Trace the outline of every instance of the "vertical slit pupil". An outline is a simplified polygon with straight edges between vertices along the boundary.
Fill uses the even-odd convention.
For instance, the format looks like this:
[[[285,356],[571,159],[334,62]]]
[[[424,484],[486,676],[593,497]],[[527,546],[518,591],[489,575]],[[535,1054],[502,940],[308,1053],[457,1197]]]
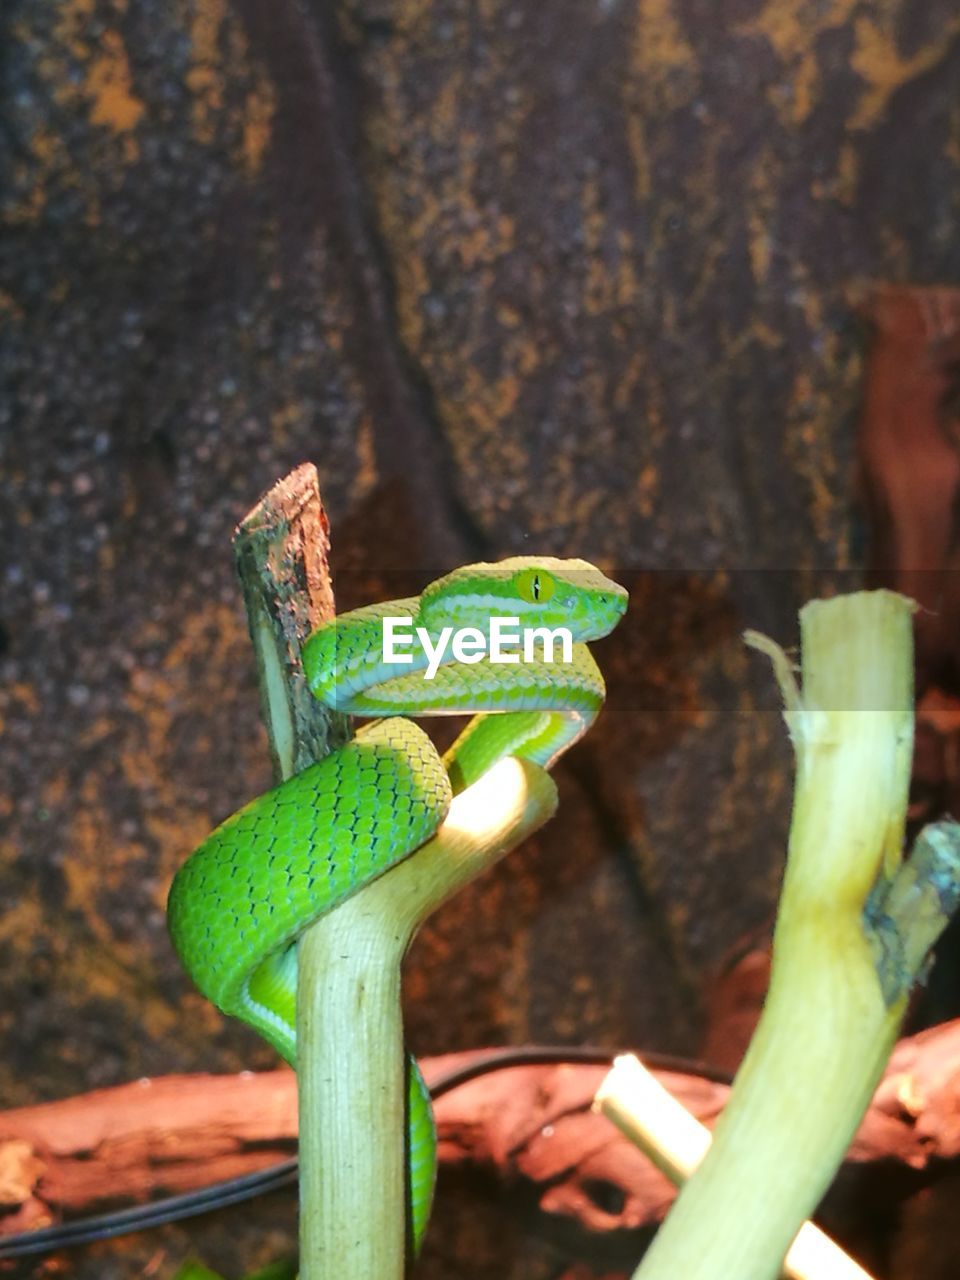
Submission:
[[[533,581],[533,596],[534,600],[538,600],[540,596],[540,583],[539,576],[535,574]]]

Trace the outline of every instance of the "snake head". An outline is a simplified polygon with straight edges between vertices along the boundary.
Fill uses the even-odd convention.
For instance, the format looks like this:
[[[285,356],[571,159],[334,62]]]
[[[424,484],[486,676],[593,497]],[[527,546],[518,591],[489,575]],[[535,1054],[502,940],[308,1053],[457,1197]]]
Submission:
[[[568,628],[575,642],[587,642],[609,635],[627,609],[628,597],[626,590],[585,560],[524,556],[509,558],[499,562],[463,566],[426,587],[421,595],[418,621],[432,631],[448,625],[485,629],[492,616],[518,616],[522,627]]]

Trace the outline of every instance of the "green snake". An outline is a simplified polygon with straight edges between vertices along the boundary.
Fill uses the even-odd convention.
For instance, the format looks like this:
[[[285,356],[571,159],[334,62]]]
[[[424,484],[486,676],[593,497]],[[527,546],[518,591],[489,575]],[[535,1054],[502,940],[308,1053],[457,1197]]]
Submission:
[[[627,592],[585,561],[516,556],[498,563],[464,566],[428,585],[419,596],[365,607],[340,615],[311,634],[302,650],[303,670],[312,693],[330,708],[376,720],[338,750],[251,802],[215,829],[176,873],[168,899],[168,920],[174,947],[200,991],[223,1011],[253,1026],[292,1066],[296,1061],[297,938],[309,924],[427,842],[441,824],[453,797],[508,755],[549,767],[589,729],[603,704],[605,685],[586,643],[609,634],[626,610]],[[436,1162],[433,1122],[425,1087],[412,1061],[409,1076],[408,1178],[412,1237],[418,1248],[430,1210]],[[445,628],[474,628],[472,656],[457,660],[449,643],[431,680],[426,645],[410,644],[406,661],[385,662],[384,618],[409,616],[437,649]],[[492,618],[520,619],[513,629],[566,628],[572,641],[570,655],[541,646],[530,659],[505,647],[509,661],[494,661]],[[473,715],[442,759],[425,732],[404,715]]]

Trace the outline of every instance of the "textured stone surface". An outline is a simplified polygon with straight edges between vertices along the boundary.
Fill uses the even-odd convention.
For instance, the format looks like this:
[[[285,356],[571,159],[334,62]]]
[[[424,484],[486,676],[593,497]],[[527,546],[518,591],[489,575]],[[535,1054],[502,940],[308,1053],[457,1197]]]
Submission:
[[[548,1037],[697,1050],[702,989],[731,945],[772,911],[789,806],[790,764],[770,680],[737,639],[746,624],[792,640],[796,606],[824,584],[856,581],[861,558],[850,476],[863,337],[846,292],[868,278],[955,284],[960,276],[960,23],[953,0],[702,3],[698,0],[449,0],[237,1],[11,0],[0,9],[0,416],[3,838],[0,847],[0,1095],[14,1105],[153,1072],[268,1064],[271,1053],[192,994],[169,949],[161,907],[175,866],[213,823],[268,783],[268,764],[229,545],[230,529],[275,477],[306,457],[317,462],[331,518],[341,606],[395,593],[401,568],[418,584],[455,561],[536,549],[594,557],[630,581],[634,606],[620,633],[598,648],[612,696],[597,732],[560,771],[562,818],[425,928],[409,963],[410,1038],[420,1051]],[[229,1270],[284,1251],[265,1211],[134,1239],[85,1258],[75,1274],[124,1277],[167,1268],[193,1246]],[[556,1274],[556,1261],[531,1259],[522,1229],[488,1233],[457,1193],[420,1268],[423,1277]]]

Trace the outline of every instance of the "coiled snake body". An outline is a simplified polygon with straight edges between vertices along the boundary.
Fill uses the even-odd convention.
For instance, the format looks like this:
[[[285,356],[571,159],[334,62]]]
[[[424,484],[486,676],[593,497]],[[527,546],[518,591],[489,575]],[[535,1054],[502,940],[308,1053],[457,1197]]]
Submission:
[[[418,597],[370,606],[340,616],[311,634],[303,650],[304,669],[311,691],[331,708],[360,716],[385,717],[362,729],[347,745],[251,802],[217,828],[178,871],[169,893],[168,921],[176,951],[201,992],[225,1012],[250,1024],[293,1066],[296,1060],[297,937],[310,923],[425,843],[441,824],[453,796],[506,756],[522,757],[547,768],[588,729],[605,698],[603,679],[585,643],[608,634],[626,610],[627,593],[586,561],[517,557],[497,563],[465,566],[429,585]],[[492,617],[519,618],[519,628],[567,628],[573,640],[570,662],[544,649],[534,661],[452,660],[450,646],[433,679],[426,680],[427,656],[414,642],[406,664],[384,661],[383,618],[407,615],[437,643],[444,628],[475,628],[489,644]],[[435,1171],[435,1141],[428,1097],[411,1059],[408,1156],[413,1239],[419,1245],[428,1217]],[[464,715],[474,716],[442,759],[423,730],[402,715]]]

